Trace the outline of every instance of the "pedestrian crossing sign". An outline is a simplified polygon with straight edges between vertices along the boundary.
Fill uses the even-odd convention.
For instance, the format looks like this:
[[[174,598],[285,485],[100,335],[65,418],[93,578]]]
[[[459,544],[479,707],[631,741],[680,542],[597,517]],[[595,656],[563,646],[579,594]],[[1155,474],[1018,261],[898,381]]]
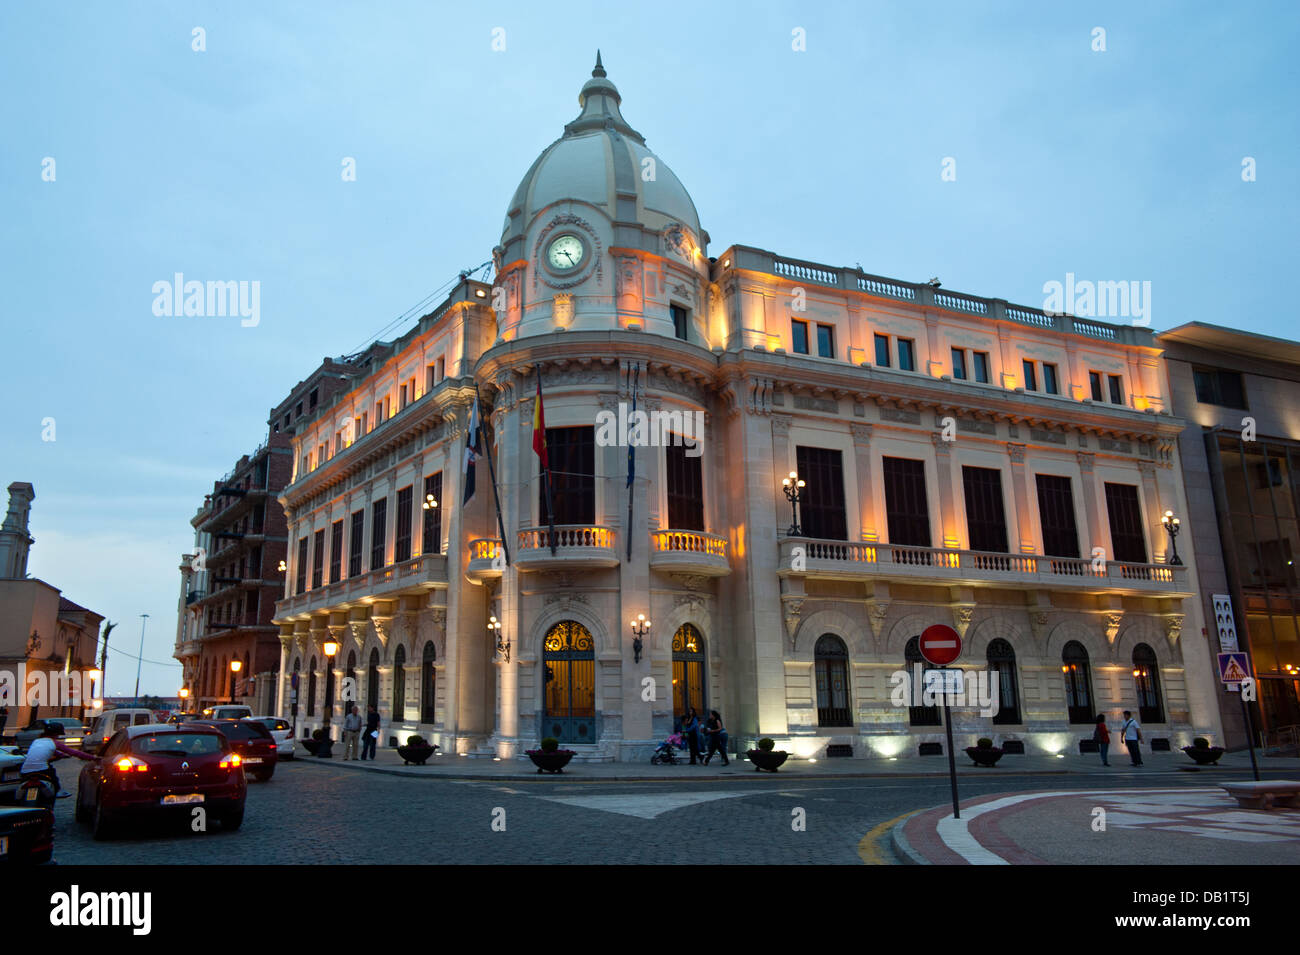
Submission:
[[[1247,653],[1238,652],[1222,652],[1217,655],[1219,673],[1221,682],[1227,684],[1237,684],[1251,677]]]

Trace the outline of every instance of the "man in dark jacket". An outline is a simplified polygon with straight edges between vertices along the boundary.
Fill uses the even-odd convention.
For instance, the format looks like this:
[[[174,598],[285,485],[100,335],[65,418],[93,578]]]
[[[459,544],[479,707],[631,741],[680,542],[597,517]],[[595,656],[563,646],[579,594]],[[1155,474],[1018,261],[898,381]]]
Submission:
[[[380,717],[374,705],[370,704],[368,710],[360,760],[365,760],[368,754],[371,761],[375,759],[377,737],[380,726]]]

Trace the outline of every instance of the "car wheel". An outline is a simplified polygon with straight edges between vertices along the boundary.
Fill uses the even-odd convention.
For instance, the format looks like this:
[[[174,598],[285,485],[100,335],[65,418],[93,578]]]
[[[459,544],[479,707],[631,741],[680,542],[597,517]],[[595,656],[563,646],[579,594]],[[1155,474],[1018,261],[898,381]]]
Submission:
[[[253,776],[259,781],[264,782],[269,781],[272,777],[275,769],[262,769],[254,771]]]
[[[242,824],[244,816],[244,810],[242,808],[237,811],[225,814],[221,818],[221,823],[224,830],[234,831],[239,829]]]
[[[91,821],[92,825],[92,835],[95,840],[104,840],[109,838],[111,834],[111,820],[108,814],[103,808],[102,801],[96,803]]]
[[[74,808],[74,817],[76,822],[80,824],[85,824],[91,822],[91,813],[84,806],[79,791]]]

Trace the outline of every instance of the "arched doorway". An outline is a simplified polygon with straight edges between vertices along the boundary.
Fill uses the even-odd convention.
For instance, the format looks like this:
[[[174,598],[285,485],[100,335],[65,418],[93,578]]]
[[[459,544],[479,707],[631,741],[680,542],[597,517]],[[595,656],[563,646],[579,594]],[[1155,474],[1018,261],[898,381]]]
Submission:
[[[815,678],[818,713],[818,725],[825,727],[853,726],[850,702],[847,650],[842,640],[836,635],[828,633],[819,638],[814,648],[815,666]]]
[[[1157,658],[1152,648],[1143,642],[1134,647],[1133,656],[1134,676],[1137,692],[1140,723],[1164,723],[1164,718]]]
[[[313,717],[315,713],[316,690],[317,684],[317,664],[316,657],[313,655],[310,660],[310,666],[308,680],[306,716]]]
[[[404,646],[398,644],[394,656],[392,708],[392,718],[394,722],[405,720],[405,662],[406,658]]]
[[[991,718],[994,725],[1019,724],[1021,720],[1018,698],[1018,683],[1015,653],[1010,643],[1002,638],[997,638],[989,642],[987,653],[988,670],[998,674],[998,692],[999,704],[997,713]]]
[[[692,624],[683,624],[674,635],[672,643],[673,714],[675,718],[682,716],[693,706],[702,717],[706,714],[704,639]]]
[[[1062,669],[1065,685],[1065,693],[1069,722],[1073,724],[1089,724],[1095,721],[1096,715],[1091,688],[1089,658],[1086,648],[1078,641],[1069,641],[1062,650]]]
[[[369,657],[367,672],[367,691],[366,700],[367,706],[374,706],[377,712],[379,708],[379,674],[380,656],[377,648],[372,648]]]
[[[343,706],[343,713],[345,717],[351,713],[351,709],[357,700],[357,684],[355,670],[357,658],[355,650],[350,650],[347,659],[344,684],[341,695]]]
[[[924,683],[915,678],[915,669],[918,665],[923,669],[927,666],[919,649],[919,635],[911,637],[905,646],[905,668],[908,678],[909,695],[915,696],[915,687]],[[941,722],[938,705],[921,705],[921,699],[912,699],[909,708],[909,725],[914,726],[939,726]]]
[[[543,674],[545,688],[542,734],[569,743],[595,743],[594,652],[592,635],[576,621],[562,621],[548,630],[544,642]]]
[[[431,724],[436,722],[435,692],[436,688],[436,669],[435,665],[436,649],[433,641],[427,641],[424,646],[421,673],[421,722]]]

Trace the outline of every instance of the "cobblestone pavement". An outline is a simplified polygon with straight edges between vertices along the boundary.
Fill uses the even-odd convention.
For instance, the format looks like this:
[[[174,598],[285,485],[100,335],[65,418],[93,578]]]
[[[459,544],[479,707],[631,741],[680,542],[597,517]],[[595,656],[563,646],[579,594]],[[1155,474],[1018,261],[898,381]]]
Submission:
[[[863,861],[890,861],[888,852],[859,852],[860,842],[874,828],[907,812],[943,804],[949,795],[947,779],[800,779],[765,775],[758,779],[633,783],[548,777],[527,781],[413,779],[297,761],[280,765],[270,783],[250,782],[245,824],[237,833],[223,833],[215,822],[207,833],[191,833],[186,822],[127,833],[104,843],[92,841],[88,828],[73,822],[73,798],[58,802],[55,859],[61,864],[258,864],[587,863],[858,864]],[[962,779],[962,798],[1051,787],[1049,778],[1009,774],[981,780]],[[1071,788],[1115,789],[1116,776],[1071,776]],[[1169,775],[1156,779],[1131,778],[1124,785],[1172,787]],[[1212,782],[1202,773],[1186,779],[1188,788]],[[504,832],[492,828],[504,810]],[[807,827],[795,831],[800,809]]]

